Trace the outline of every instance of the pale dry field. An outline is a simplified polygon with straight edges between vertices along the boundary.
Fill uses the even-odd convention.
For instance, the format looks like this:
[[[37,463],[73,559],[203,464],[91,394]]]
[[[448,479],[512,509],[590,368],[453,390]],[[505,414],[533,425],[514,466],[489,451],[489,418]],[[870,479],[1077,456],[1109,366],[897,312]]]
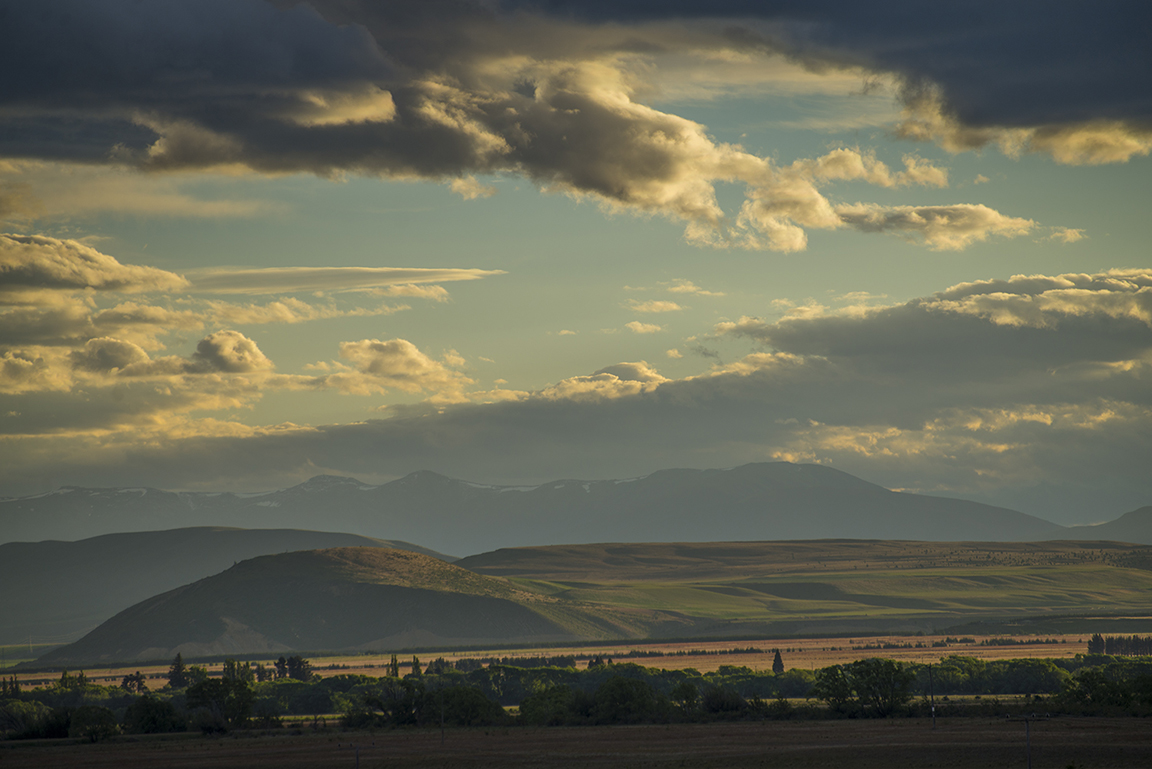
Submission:
[[[988,660],[1034,658],[1069,658],[1086,653],[1087,636],[1083,634],[1053,635],[1038,637],[1064,642],[1051,644],[1018,644],[1003,646],[980,646],[982,640],[1004,636],[970,636],[975,643],[951,644],[946,648],[932,648],[932,643],[945,640],[946,636],[869,636],[842,638],[724,640],[668,643],[623,642],[615,646],[580,646],[458,652],[424,652],[416,654],[424,665],[440,656],[451,662],[461,658],[561,656],[592,654],[653,668],[673,670],[692,668],[702,673],[713,672],[723,665],[745,666],[755,670],[772,670],[773,650],[779,648],[786,668],[815,669],[871,657],[881,657],[905,662],[936,663],[943,657],[958,655]],[[343,674],[384,675],[392,654],[380,655],[357,655],[309,656],[315,672],[325,677]],[[168,673],[168,664],[86,669],[90,681],[104,685],[119,685],[124,676],[139,671],[148,676]],[[55,682],[60,674],[41,673],[16,674],[23,686],[30,687]],[[694,651],[725,651],[749,648],[764,649],[765,653],[706,654],[698,655],[676,653]],[[921,643],[927,648],[862,649],[853,647],[882,646],[886,643],[900,645]],[[663,652],[666,656],[630,658],[626,656],[630,650]],[[402,674],[410,672],[411,653],[398,655]],[[149,689],[162,688],[166,683],[165,678],[148,678]],[[222,662],[203,665],[212,673],[220,673]],[[255,661],[270,666],[276,658]],[[586,667],[587,661],[578,661],[577,668]],[[1016,636],[1016,640],[1034,640],[1026,636]]]
[[[715,671],[724,665],[745,666],[755,670],[771,670],[774,657],[772,649],[780,649],[785,668],[815,669],[872,657],[880,657],[908,662],[935,663],[944,657],[955,655],[973,657],[986,660],[1036,658],[1070,658],[1086,653],[1087,636],[1083,634],[1052,635],[1042,637],[1057,640],[1052,644],[1017,644],[1005,646],[980,646],[982,640],[1004,636],[970,636],[975,643],[951,644],[946,648],[932,648],[932,642],[945,641],[946,636],[874,636],[840,638],[724,640],[720,641],[663,643],[623,642],[616,646],[546,648],[511,650],[471,651],[464,653],[427,653],[418,655],[423,664],[441,656],[452,662],[462,658],[559,656],[566,655],[595,655],[654,668],[673,670],[692,668],[702,673]],[[380,657],[348,656],[312,659],[320,675],[350,673],[381,676],[383,667],[390,659],[390,655]],[[764,653],[687,654],[692,651],[725,651],[750,648],[763,649]],[[862,649],[853,647],[882,646],[886,643],[900,645],[921,643],[925,648]],[[665,656],[626,657],[630,650],[663,652]],[[401,672],[406,674],[411,654],[400,656]],[[319,669],[330,664],[348,665],[347,669],[329,670]],[[577,661],[577,668],[586,667],[587,661]],[[1028,636],[1016,640],[1034,640]]]

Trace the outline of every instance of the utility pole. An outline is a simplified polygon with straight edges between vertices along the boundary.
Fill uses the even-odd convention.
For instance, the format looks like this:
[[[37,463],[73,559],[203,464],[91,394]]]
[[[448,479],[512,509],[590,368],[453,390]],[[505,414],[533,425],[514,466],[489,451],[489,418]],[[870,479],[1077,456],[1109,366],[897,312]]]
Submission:
[[[1030,722],[1037,720],[1047,720],[1047,717],[1042,718],[1033,713],[1016,718],[1009,717],[1010,720],[1024,720],[1026,728],[1026,756],[1028,769],[1032,769],[1030,731]]]
[[[932,665],[928,663],[928,670],[930,681],[930,699],[932,722],[932,729],[936,730],[936,714],[934,700],[934,685],[932,669]]]

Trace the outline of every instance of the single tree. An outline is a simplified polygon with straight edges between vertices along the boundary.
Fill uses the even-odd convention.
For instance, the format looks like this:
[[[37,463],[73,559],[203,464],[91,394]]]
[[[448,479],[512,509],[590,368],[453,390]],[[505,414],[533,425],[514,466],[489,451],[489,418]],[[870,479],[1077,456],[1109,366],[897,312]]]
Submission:
[[[178,652],[173,660],[168,673],[168,681],[171,688],[177,689],[187,687],[190,683],[186,666],[183,661],[181,653]]]
[[[776,649],[772,667],[773,673],[780,676],[785,670],[785,668],[779,649]]]
[[[200,720],[202,731],[219,731],[218,724],[227,727],[237,727],[244,726],[252,715],[253,691],[247,682],[236,680],[210,678],[188,688],[186,702],[190,711],[203,711],[209,718]]]
[[[312,677],[311,666],[310,662],[298,655],[286,659],[286,670],[288,677],[296,680],[307,681]]]
[[[142,694],[148,691],[145,677],[139,670],[134,673],[124,676],[120,685],[125,691]]]

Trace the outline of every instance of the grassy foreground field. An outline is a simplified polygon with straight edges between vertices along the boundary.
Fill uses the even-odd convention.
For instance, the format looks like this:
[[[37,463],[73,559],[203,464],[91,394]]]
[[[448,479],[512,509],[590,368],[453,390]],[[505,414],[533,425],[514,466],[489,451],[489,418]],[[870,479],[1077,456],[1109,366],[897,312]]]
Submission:
[[[1026,766],[1025,723],[1000,719],[973,718],[938,721],[935,731],[928,719],[869,721],[773,722],[674,726],[464,729],[436,730],[410,730],[230,736],[222,738],[128,739],[96,744],[0,743],[0,766],[13,769],[55,766],[85,769],[260,767],[397,769],[453,766],[462,769],[491,769],[667,767],[746,769],[769,767],[776,769],[961,769]],[[1147,769],[1152,753],[1152,729],[1134,719],[1064,718],[1030,723],[1033,769],[1065,769],[1070,766],[1097,769]]]

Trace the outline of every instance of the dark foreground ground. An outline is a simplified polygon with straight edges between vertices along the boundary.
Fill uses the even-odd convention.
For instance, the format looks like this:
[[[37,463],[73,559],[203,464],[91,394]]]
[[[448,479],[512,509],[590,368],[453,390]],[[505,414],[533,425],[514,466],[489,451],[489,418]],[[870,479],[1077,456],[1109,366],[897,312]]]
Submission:
[[[438,730],[262,734],[239,734],[209,738],[189,735],[163,739],[125,738],[98,744],[0,742],[0,767],[53,767],[113,769],[205,767],[374,768],[457,767],[468,769],[667,767],[742,769],[746,767],[856,769],[1027,767],[1024,722],[986,719],[940,720],[934,732],[930,720],[786,722],[628,727],[449,729],[442,740]],[[1033,769],[1149,769],[1152,765],[1152,720],[1063,718],[1031,723]]]

